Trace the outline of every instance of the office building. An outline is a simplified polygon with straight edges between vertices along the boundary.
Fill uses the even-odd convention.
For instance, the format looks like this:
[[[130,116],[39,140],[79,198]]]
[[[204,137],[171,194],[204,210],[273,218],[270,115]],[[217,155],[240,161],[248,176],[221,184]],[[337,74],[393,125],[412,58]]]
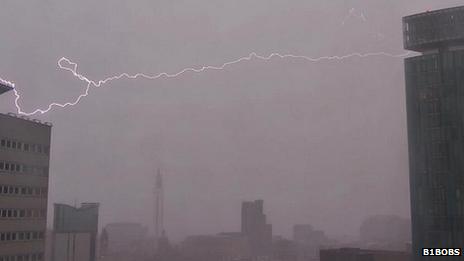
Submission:
[[[257,200],[250,202],[242,202],[241,217],[241,232],[248,237],[250,243],[251,251],[253,256],[270,256],[271,252],[272,244],[272,225],[267,223],[266,216],[263,211],[263,200]]]
[[[13,114],[0,114],[0,260],[30,260],[39,261],[44,260],[46,223],[48,192],[49,162],[50,154],[51,124],[29,119],[25,117],[20,117]],[[12,87],[0,85],[0,93],[8,91]]]
[[[52,261],[96,261],[96,246],[98,230],[98,219],[99,203],[82,203],[80,208],[76,208],[65,204],[55,204],[54,209],[54,224],[52,252]]]
[[[411,15],[403,18],[404,42],[405,49],[420,52],[420,55],[405,59],[406,96],[409,150],[411,211],[412,225],[412,250],[415,260],[422,260],[419,254],[422,248],[454,248],[464,246],[464,109],[464,6]],[[437,257],[433,260],[443,260]]]

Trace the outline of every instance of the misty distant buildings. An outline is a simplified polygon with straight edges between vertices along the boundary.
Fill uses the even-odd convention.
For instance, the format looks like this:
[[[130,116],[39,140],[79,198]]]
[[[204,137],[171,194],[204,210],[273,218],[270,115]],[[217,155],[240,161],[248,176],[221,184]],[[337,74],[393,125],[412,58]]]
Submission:
[[[44,260],[46,223],[47,209],[49,168],[51,129],[51,124],[16,116],[12,114],[0,114],[0,260],[32,260],[39,261]],[[11,89],[7,86],[0,85],[0,94]]]
[[[54,226],[52,252],[52,261],[96,261],[96,247],[98,231],[98,223],[99,203],[82,203],[80,208],[76,208],[65,204],[55,204],[54,215]]]
[[[360,238],[363,245],[369,249],[376,249],[391,250],[404,251],[411,240],[411,231],[410,220],[392,215],[378,215],[374,216],[371,216],[364,220],[360,228]]]
[[[420,253],[422,248],[452,248],[464,246],[464,121],[464,6],[457,7],[403,17],[404,41],[405,49],[421,52],[421,55],[405,59],[406,93],[409,151],[412,227],[412,253]],[[417,254],[414,260],[422,260]],[[442,260],[439,256],[433,260]]]
[[[221,233],[216,235],[207,235],[189,236],[181,243],[180,248],[181,254],[184,259],[183,260],[201,261],[234,260],[242,260],[251,257],[250,246],[248,243],[248,238],[240,233]]]
[[[268,256],[271,254],[272,242],[272,225],[267,223],[266,216],[263,211],[263,200],[256,200],[254,201],[247,202],[242,202],[241,217],[241,232],[248,237],[251,249],[252,256]]]
[[[146,241],[147,237],[147,228],[139,224],[135,223],[112,223],[105,226],[103,230],[101,235],[100,252],[102,256],[111,256],[126,255],[130,256],[140,249],[140,246]]]
[[[294,225],[293,230],[293,239],[296,244],[297,248],[298,257],[298,261],[319,260],[319,251],[321,247],[329,242],[329,241],[324,232],[320,230],[314,230],[312,226],[308,224],[302,224],[298,225]]]
[[[298,261],[298,246],[295,242],[295,241],[283,238],[279,236],[275,236],[273,237],[272,248],[272,260],[275,261]],[[311,261],[308,259],[303,259],[306,261]]]

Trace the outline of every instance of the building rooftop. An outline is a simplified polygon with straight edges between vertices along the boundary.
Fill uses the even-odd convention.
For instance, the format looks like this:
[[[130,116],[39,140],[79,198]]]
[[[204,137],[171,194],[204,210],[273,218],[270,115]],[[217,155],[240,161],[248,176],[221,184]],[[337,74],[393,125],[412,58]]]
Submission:
[[[14,113],[8,113],[6,114],[0,113],[0,116],[14,118],[19,119],[17,120],[22,120],[38,124],[43,125],[45,125],[51,127],[52,125],[52,123],[48,122],[43,122],[37,119],[32,119],[26,116],[22,115],[18,115]]]
[[[13,87],[10,85],[4,83],[0,81],[0,95],[6,92],[13,90]]]
[[[404,17],[403,20],[404,49],[421,52],[440,48],[464,45],[464,6],[443,9],[425,12]]]

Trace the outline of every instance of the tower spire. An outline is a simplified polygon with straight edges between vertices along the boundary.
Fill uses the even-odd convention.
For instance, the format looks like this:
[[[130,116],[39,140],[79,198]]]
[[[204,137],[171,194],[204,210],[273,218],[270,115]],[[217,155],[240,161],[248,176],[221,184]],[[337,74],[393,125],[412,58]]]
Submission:
[[[160,170],[158,167],[155,181],[154,192],[154,232],[155,240],[158,241],[161,236],[162,232],[164,231],[163,220],[163,203],[164,205],[163,198],[163,188],[162,175]]]

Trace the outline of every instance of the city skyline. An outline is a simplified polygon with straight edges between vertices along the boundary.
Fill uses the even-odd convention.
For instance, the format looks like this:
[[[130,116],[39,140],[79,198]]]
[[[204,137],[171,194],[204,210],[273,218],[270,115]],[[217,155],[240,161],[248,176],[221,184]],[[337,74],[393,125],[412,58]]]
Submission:
[[[312,224],[332,235],[357,235],[362,220],[371,215],[393,214],[409,218],[409,192],[407,162],[406,116],[402,59],[382,56],[318,62],[314,63],[291,59],[252,60],[231,66],[225,70],[183,75],[175,79],[119,81],[91,90],[92,94],[78,106],[31,117],[53,122],[56,129],[52,140],[50,198],[51,203],[101,202],[101,226],[115,222],[136,222],[153,227],[153,170],[161,166],[169,181],[165,190],[165,224],[169,237],[178,241],[188,235],[232,231],[240,227],[236,211],[242,201],[261,198],[267,203],[266,210],[276,233],[290,237],[293,224]],[[260,1],[250,6],[238,3],[224,3],[225,7],[203,1],[196,4],[140,1],[136,6],[119,2],[108,9],[107,2],[95,4],[90,11],[90,2],[68,5],[50,1],[56,8],[50,9],[40,3],[30,3],[37,12],[24,11],[30,6],[9,1],[4,8],[13,10],[1,16],[7,38],[3,54],[9,62],[0,66],[0,75],[14,82],[24,98],[19,101],[27,112],[56,100],[67,102],[83,92],[84,85],[69,74],[56,70],[56,58],[64,56],[79,64],[79,71],[91,79],[102,79],[121,72],[176,72],[184,68],[208,64],[219,65],[255,51],[264,56],[277,52],[315,57],[377,52],[402,54],[401,16],[456,5],[457,1],[412,1],[407,3],[380,1],[378,7],[366,1],[340,1],[332,3],[298,1],[285,5],[276,1]],[[14,94],[0,95],[0,112],[15,112]],[[7,28],[14,13],[23,13],[24,17]],[[339,216],[347,216],[345,226],[338,223]],[[96,24],[82,20],[85,15]],[[235,10],[235,16],[225,9]]]

